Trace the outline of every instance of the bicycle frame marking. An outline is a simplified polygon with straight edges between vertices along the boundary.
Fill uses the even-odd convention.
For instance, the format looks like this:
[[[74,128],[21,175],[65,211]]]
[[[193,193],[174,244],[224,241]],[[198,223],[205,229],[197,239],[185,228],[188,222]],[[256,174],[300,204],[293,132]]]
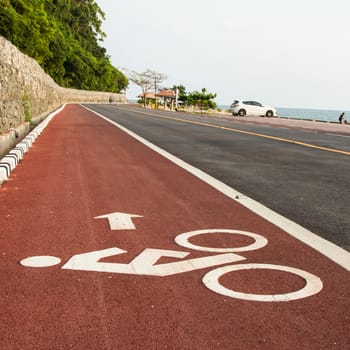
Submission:
[[[128,264],[99,262],[100,259],[125,253],[125,251],[118,248],[107,249],[76,255],[70,258],[65,265],[62,266],[62,269],[78,270],[115,273],[154,276],[168,276],[172,275],[224,264],[236,262],[247,259],[236,254],[230,253],[192,259],[184,260],[176,262],[157,264],[155,263],[162,257],[172,257],[182,259],[190,253],[185,252],[168,250],[154,249],[145,249]]]
[[[175,243],[191,250],[220,253],[215,255],[160,264],[156,264],[161,257],[168,257],[184,259],[190,252],[147,248],[138,255],[128,264],[103,262],[99,261],[103,258],[114,256],[126,253],[126,251],[116,247],[73,255],[60,269],[137,275],[156,276],[162,277],[222,265],[226,265],[207,272],[202,279],[203,284],[210,290],[218,294],[231,298],[251,301],[270,302],[277,302],[297,300],[317,294],[323,289],[323,284],[320,278],[306,271],[292,267],[269,264],[256,264],[252,263],[233,265],[227,265],[247,259],[235,253],[260,249],[267,245],[268,241],[265,237],[252,232],[224,229],[209,229],[192,231],[180,234],[175,237]],[[224,287],[220,282],[220,277],[227,273],[242,270],[249,270],[252,269],[276,270],[293,274],[304,279],[306,285],[297,291],[283,294],[251,294],[237,291]],[[223,233],[237,235],[244,235],[254,239],[254,243],[241,247],[220,248],[214,247],[204,247],[190,243],[189,239],[197,235]],[[28,267],[48,267],[60,262],[59,258],[47,256],[34,256],[21,260],[20,265]]]

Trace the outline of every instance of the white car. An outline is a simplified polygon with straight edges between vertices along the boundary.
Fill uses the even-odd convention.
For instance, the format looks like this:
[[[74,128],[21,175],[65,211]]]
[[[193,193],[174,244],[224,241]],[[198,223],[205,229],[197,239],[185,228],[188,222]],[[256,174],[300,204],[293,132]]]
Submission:
[[[255,101],[240,101],[236,100],[231,104],[230,108],[230,112],[235,116],[239,115],[240,116],[250,115],[263,116],[271,117],[277,115],[277,112],[275,108],[268,106],[264,106],[260,103]]]

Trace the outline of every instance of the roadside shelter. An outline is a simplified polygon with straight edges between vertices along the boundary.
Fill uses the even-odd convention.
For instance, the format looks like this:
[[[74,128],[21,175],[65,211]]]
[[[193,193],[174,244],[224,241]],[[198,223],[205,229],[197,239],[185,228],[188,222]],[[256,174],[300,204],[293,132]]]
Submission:
[[[174,109],[174,104],[176,96],[175,95],[175,91],[171,90],[161,90],[163,91],[159,91],[155,96],[160,98],[163,99],[163,105],[165,110],[167,107],[168,106],[171,110]]]
[[[154,93],[148,92],[144,93],[141,94],[137,96],[145,101],[145,104],[148,105],[149,105],[150,100],[152,100],[156,98]]]

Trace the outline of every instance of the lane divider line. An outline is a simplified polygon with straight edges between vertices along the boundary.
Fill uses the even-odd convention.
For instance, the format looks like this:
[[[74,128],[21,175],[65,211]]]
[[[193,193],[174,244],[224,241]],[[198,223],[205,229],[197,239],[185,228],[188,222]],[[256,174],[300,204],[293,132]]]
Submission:
[[[178,121],[186,123],[204,126],[233,132],[259,137],[278,141],[288,143],[294,144],[305,147],[331,152],[338,153],[346,155],[350,155],[350,152],[321,146],[319,146],[303,142],[295,140],[278,137],[264,134],[247,131],[241,129],[226,127],[214,124],[204,122],[196,121],[189,120],[176,117],[162,116],[157,114],[140,111],[136,110],[132,110],[133,112],[163,119],[166,119]],[[118,107],[118,109],[125,111],[131,111],[128,109]]]
[[[291,220],[286,218],[263,205],[255,200],[250,198],[199,169],[180,159],[152,143],[116,122],[111,120],[99,113],[85,106],[81,105],[83,107],[121,130],[146,146],[185,170],[225,195],[281,229],[287,233],[320,253],[348,271],[350,271],[350,253],[342,248],[310,231]]]
[[[9,178],[11,173],[16,167],[25,154],[30,149],[37,138],[42,132],[48,124],[56,115],[62,111],[66,104],[63,104],[62,106],[50,114],[37,126],[20,142],[6,155],[0,160],[0,186],[4,182]]]

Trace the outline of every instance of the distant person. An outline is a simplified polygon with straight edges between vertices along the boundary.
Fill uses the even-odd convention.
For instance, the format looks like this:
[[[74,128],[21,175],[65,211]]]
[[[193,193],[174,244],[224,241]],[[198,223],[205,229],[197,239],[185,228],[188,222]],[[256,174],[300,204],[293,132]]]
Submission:
[[[340,114],[342,115],[339,116],[339,123],[343,124],[341,123],[343,123],[344,115],[345,113],[344,112]]]

